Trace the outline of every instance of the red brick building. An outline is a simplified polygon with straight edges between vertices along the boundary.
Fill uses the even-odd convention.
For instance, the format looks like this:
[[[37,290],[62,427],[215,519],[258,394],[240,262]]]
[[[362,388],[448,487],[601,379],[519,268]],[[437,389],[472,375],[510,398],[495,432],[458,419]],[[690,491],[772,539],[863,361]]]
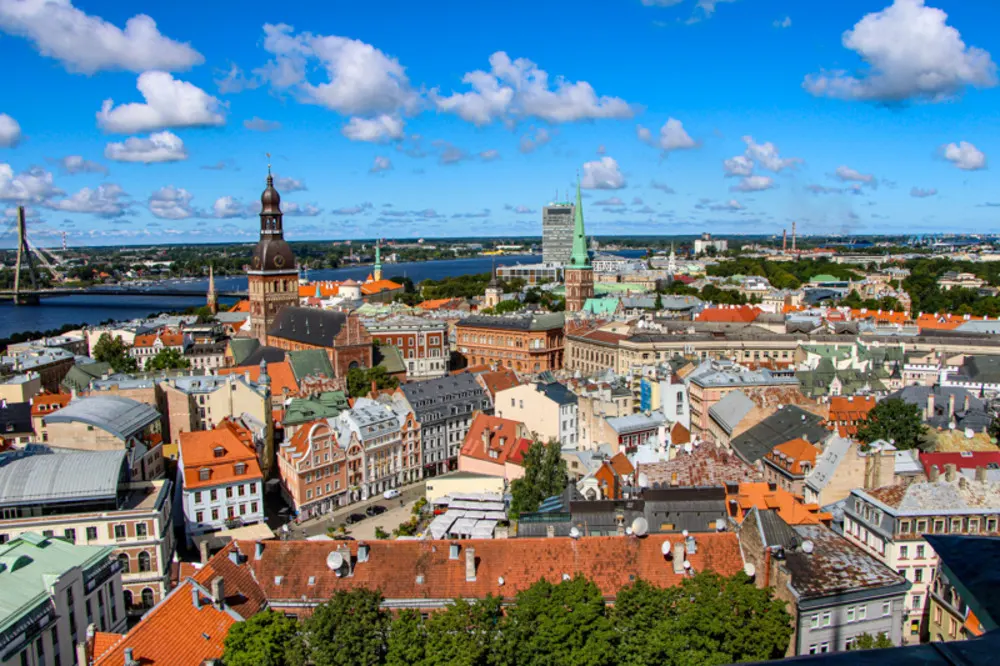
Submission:
[[[357,315],[334,311],[294,306],[282,308],[267,333],[268,345],[288,351],[295,351],[309,349],[323,349],[328,355],[337,378],[346,377],[348,370],[354,367],[371,368],[373,364],[372,338]]]
[[[273,179],[269,170],[266,188],[261,196],[260,229],[260,239],[254,250],[248,275],[248,286],[251,332],[262,344],[268,344],[268,332],[282,308],[298,305],[298,272],[294,255],[290,247],[283,237],[283,215],[280,208],[280,197],[273,184]]]
[[[444,376],[448,371],[450,348],[447,332],[447,325],[444,321],[402,316],[387,319],[366,321],[366,328],[374,340],[378,340],[383,345],[391,345],[399,350],[406,368],[406,376],[410,379],[420,379]]]
[[[561,369],[563,365],[564,340],[563,329],[565,320],[563,312],[537,315],[489,316],[474,315],[456,323],[456,334],[458,350],[464,357],[468,365],[486,365],[512,369],[519,373],[533,374]]]

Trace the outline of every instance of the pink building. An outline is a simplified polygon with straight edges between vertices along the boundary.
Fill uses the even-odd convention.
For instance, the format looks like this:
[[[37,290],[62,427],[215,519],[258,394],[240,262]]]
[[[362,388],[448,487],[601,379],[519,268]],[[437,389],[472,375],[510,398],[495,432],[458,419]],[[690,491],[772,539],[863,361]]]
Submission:
[[[308,517],[326,513],[348,502],[347,453],[340,445],[335,432],[324,418],[300,426],[290,440],[282,444],[278,453],[278,466],[284,495],[299,516]]]
[[[459,455],[458,470],[500,477],[510,481],[524,476],[524,456],[532,442],[526,437],[529,433],[525,425],[521,422],[478,413],[471,424]]]

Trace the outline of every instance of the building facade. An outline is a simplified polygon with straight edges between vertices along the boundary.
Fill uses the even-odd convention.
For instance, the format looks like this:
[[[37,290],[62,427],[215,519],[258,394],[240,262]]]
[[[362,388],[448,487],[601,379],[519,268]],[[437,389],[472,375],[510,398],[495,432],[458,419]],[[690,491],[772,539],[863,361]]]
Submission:
[[[538,382],[513,387],[497,392],[494,400],[496,416],[523,423],[532,437],[544,443],[552,441],[559,442],[562,448],[576,448],[578,444],[578,397],[558,382]]]
[[[457,322],[455,327],[458,351],[465,359],[468,366],[491,365],[512,369],[519,373],[532,374],[562,369],[563,360],[563,329],[565,320],[563,312],[537,315],[486,316],[474,315]]]
[[[357,314],[296,306],[285,307],[274,320],[268,332],[268,344],[287,351],[298,351],[312,349],[322,349],[327,353],[336,377],[343,379],[351,368],[371,368],[373,364],[373,340]]]
[[[269,167],[266,187],[261,197],[260,228],[260,239],[254,250],[248,275],[248,291],[250,306],[250,323],[252,335],[263,344],[268,344],[268,333],[282,307],[298,305],[298,272],[294,255],[290,247],[283,237],[283,215],[280,208],[280,196],[275,188]]]
[[[557,264],[568,264],[572,253],[574,221],[574,207],[572,203],[567,202],[563,203],[551,203],[543,208],[542,214],[543,248],[543,262]]]
[[[449,348],[447,325],[444,321],[402,316],[381,320],[369,320],[364,322],[365,327],[373,339],[384,345],[392,345],[398,349],[406,366],[406,378],[417,379],[439,377],[447,374],[450,353]]]
[[[292,437],[282,444],[278,452],[278,469],[282,484],[282,494],[299,517],[308,518],[324,514],[347,503],[348,499],[347,466],[347,454],[345,448],[340,445],[335,430],[326,419],[318,419],[297,429]]]
[[[574,226],[572,242],[572,252],[565,270],[566,312],[578,312],[582,311],[587,300],[594,297],[594,276],[588,252],[584,226],[581,192],[578,183],[577,192],[577,200],[574,213]]]

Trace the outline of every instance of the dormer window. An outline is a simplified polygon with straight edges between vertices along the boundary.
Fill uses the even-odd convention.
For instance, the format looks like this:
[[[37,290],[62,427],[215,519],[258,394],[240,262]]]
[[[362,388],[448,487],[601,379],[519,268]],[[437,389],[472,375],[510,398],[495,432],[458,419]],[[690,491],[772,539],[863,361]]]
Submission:
[[[208,468],[201,468],[199,471],[199,481],[206,481],[210,479],[211,474],[211,470]]]
[[[240,462],[234,465],[235,474],[242,475],[246,473],[247,466],[246,463]]]
[[[221,446],[216,446],[213,450],[213,454],[215,458],[219,458],[224,457],[225,453],[225,449]]]

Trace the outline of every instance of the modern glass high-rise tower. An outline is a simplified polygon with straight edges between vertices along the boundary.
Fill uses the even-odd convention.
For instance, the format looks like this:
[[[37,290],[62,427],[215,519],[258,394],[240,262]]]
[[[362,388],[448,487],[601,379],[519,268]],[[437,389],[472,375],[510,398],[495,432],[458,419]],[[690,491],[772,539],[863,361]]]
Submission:
[[[575,207],[572,203],[564,202],[554,202],[544,207],[542,216],[543,234],[543,262],[548,263],[569,264],[573,247],[574,219]]]

